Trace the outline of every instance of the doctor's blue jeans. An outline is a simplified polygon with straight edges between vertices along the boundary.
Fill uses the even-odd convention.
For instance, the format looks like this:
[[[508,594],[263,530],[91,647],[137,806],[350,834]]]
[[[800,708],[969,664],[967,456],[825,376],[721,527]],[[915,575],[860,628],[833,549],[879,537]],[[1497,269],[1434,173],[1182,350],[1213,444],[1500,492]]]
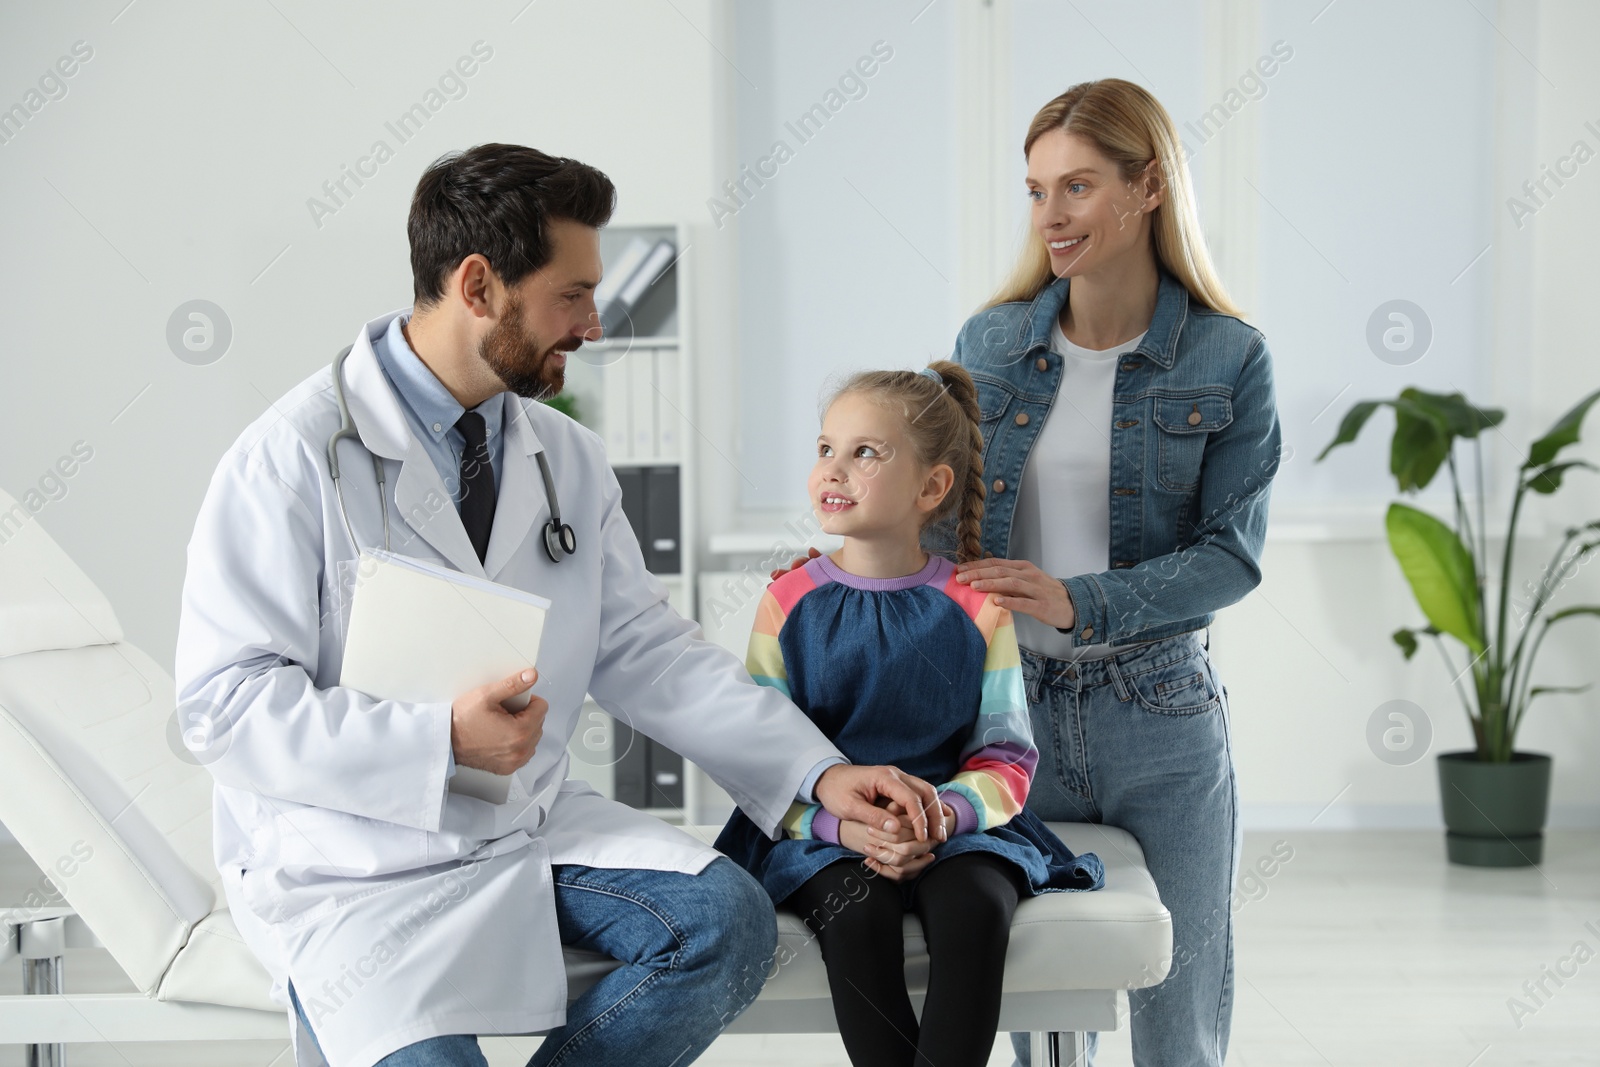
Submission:
[[[723,856],[695,875],[666,871],[592,868],[573,864],[553,867],[561,943],[606,955],[623,962],[569,1005],[567,1023],[547,1034],[528,1067],[670,1067],[689,1064],[758,996],[777,944],[776,920],[769,895],[747,872]],[[486,1061],[473,1035],[435,1037],[403,1048],[382,1059],[376,1067],[485,1067]],[[291,985],[291,999],[308,1034],[312,1031]]]
[[[1167,976],[1158,986],[1128,991],[1133,1058],[1136,1067],[1219,1067],[1227,1050],[1233,995],[1233,935],[1231,901],[1241,842],[1226,690],[1219,681],[1199,631],[1190,631],[1099,660],[1068,662],[1022,650],[1022,664],[1039,764],[1026,805],[1045,820],[1100,823],[1125,829],[1138,840],[1161,898],[1173,918],[1173,960]],[[1021,1065],[1029,1065],[1027,1034],[1013,1034],[1013,1046]],[[1088,1041],[1092,1063],[1095,1034]]]

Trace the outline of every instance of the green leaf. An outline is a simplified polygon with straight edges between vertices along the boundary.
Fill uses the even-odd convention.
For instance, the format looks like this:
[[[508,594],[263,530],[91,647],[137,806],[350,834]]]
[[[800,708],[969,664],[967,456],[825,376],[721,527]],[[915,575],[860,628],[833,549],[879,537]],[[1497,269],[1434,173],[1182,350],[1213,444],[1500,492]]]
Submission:
[[[1447,457],[1453,438],[1445,421],[1430,408],[1413,400],[1403,398],[1395,402],[1396,427],[1391,446],[1390,468],[1402,492],[1419,490],[1427,486]]]
[[[1390,545],[1419,605],[1434,628],[1463,642],[1476,657],[1486,649],[1476,595],[1476,568],[1471,555],[1451,528],[1427,512],[1397,502],[1391,504],[1386,515],[1386,527]]]
[[[1430,393],[1413,387],[1402,390],[1401,399],[1426,410],[1454,436],[1474,438],[1484,429],[1499,425],[1505,417],[1503,409],[1483,409],[1472,403],[1462,393],[1442,394]]]
[[[1336,435],[1316,458],[1314,462],[1319,462],[1336,446],[1352,442],[1356,439],[1364,425],[1377,408],[1384,405],[1392,405],[1392,401],[1380,400],[1366,400],[1358,403],[1349,410],[1342,420]]]
[[[1528,701],[1531,705],[1532,700],[1543,693],[1565,693],[1576,694],[1585,692],[1594,686],[1592,682],[1581,686],[1544,686],[1534,687],[1529,691]]]
[[[1393,640],[1403,651],[1405,660],[1409,660],[1413,657],[1419,646],[1417,640],[1418,636],[1439,636],[1439,631],[1431,626],[1421,628],[1401,628],[1392,635]]]
[[[561,412],[570,418],[581,423],[581,418],[579,406],[577,399],[573,394],[561,393],[554,396],[543,399],[543,403],[552,408]]]
[[[1541,467],[1550,462],[1560,450],[1579,440],[1579,429],[1588,410],[1600,397],[1600,390],[1596,390],[1581,400],[1558,420],[1547,434],[1532,444],[1528,460],[1523,464],[1523,469]]]
[[[1556,622],[1569,617],[1586,614],[1600,617],[1600,605],[1578,605],[1565,608],[1548,616],[1546,621],[1548,625],[1552,625]]]
[[[1550,464],[1530,475],[1527,483],[1527,487],[1542,494],[1550,494],[1560,488],[1563,474],[1568,470],[1574,468],[1582,468],[1590,470],[1599,470],[1594,464],[1581,460],[1576,460],[1555,464]]]

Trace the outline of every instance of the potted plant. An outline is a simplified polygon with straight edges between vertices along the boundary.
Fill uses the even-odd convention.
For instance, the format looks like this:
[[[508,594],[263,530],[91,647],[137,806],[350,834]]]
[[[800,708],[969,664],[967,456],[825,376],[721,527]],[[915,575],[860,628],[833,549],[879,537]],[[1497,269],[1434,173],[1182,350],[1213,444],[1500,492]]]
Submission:
[[[561,412],[575,421],[582,422],[578,400],[574,395],[563,392],[550,397],[543,398],[543,403]]]
[[[1520,866],[1540,863],[1551,773],[1549,755],[1516,751],[1515,738],[1530,704],[1544,693],[1580,693],[1590,686],[1532,686],[1534,664],[1546,634],[1556,624],[1584,615],[1600,618],[1600,605],[1577,605],[1546,611],[1557,591],[1600,545],[1600,519],[1567,529],[1542,574],[1522,586],[1528,595],[1512,618],[1513,560],[1519,515],[1528,493],[1554,494],[1569,471],[1600,469],[1584,460],[1558,460],[1559,453],[1579,440],[1580,425],[1600,390],[1582,399],[1533,444],[1518,471],[1499,569],[1498,602],[1490,613],[1490,553],[1483,493],[1482,432],[1501,424],[1504,411],[1478,408],[1459,393],[1444,395],[1407,387],[1396,399],[1361,401],[1346,413],[1335,437],[1316,458],[1319,463],[1334,447],[1353,441],[1379,406],[1393,407],[1396,417],[1389,467],[1402,494],[1425,489],[1442,466],[1448,469],[1453,489],[1454,523],[1448,524],[1428,512],[1396,500],[1385,513],[1389,545],[1429,625],[1419,628],[1401,627],[1392,638],[1409,661],[1425,637],[1439,647],[1472,726],[1476,750],[1440,753],[1437,762],[1449,860],[1479,866]],[[1475,522],[1464,503],[1455,446],[1459,439],[1472,440],[1477,488]],[[1458,668],[1446,638],[1463,648],[1468,665]]]

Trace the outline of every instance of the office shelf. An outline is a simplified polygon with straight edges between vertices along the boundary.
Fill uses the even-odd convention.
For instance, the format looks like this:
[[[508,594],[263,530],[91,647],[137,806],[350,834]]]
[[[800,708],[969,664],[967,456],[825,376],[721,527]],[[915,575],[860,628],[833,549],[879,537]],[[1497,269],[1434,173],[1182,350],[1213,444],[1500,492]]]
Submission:
[[[567,391],[576,398],[581,421],[604,438],[611,465],[620,472],[652,467],[677,470],[678,567],[656,575],[668,587],[670,604],[684,617],[695,618],[696,573],[696,470],[688,431],[694,416],[694,360],[689,262],[681,256],[691,243],[686,224],[620,225],[607,226],[600,234],[600,255],[609,270],[633,238],[672,240],[678,256],[634,310],[630,319],[601,341],[583,345],[567,363]],[[604,795],[616,797],[614,754],[594,746],[616,735],[616,725],[592,699],[585,701],[571,745],[573,777],[583,778]],[[685,759],[682,776],[684,808],[647,807],[642,809],[669,822],[682,823],[698,814],[702,773]]]

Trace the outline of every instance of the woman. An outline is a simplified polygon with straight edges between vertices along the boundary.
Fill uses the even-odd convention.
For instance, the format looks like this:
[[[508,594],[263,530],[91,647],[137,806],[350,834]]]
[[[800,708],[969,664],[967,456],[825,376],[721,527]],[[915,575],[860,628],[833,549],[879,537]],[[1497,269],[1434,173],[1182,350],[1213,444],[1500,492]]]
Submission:
[[[1220,1065],[1226,1052],[1233,997],[1231,895],[1238,862],[1239,828],[1226,693],[1208,656],[1210,621],[1258,585],[1271,481],[1278,468],[1281,438],[1269,351],[1260,332],[1240,321],[1211,265],[1196,214],[1188,170],[1170,116],[1146,90],[1118,78],[1076,85],[1037,112],[1024,142],[1033,225],[1018,266],[993,299],[963,326],[952,358],[966,368],[978,388],[987,497],[982,532],[983,559],[958,565],[959,578],[1014,613],[1038,763],[1027,806],[1045,820],[1098,822],[1125,828],[1137,838],[1173,924],[1173,960],[1161,984],[1129,993],[1134,1062],[1141,1067]],[[949,522],[928,528],[924,547],[954,560],[957,533]],[[1012,1035],[1020,1061],[1029,1063],[1026,1035]]]
[[[1032,226],[1020,263],[995,297],[963,326],[953,353],[978,386],[988,495],[981,560],[959,565],[960,578],[1014,612],[1039,763],[1027,805],[1045,820],[1102,822],[1134,834],[1173,921],[1173,963],[1163,983],[1129,993],[1134,1061],[1141,1067],[1221,1065],[1227,1047],[1232,997],[1231,893],[1238,862],[1239,827],[1226,695],[1200,636],[1218,609],[1239,600],[1258,584],[1271,478],[1278,467],[1280,440],[1270,356],[1262,334],[1239,319],[1209,261],[1179,140],[1164,107],[1137,84],[1108,78],[1074,86],[1037,112],[1024,142]],[[953,558],[954,531],[947,525],[930,530],[928,548]],[[1028,1063],[1027,1044],[1013,1036],[1021,1061]]]

